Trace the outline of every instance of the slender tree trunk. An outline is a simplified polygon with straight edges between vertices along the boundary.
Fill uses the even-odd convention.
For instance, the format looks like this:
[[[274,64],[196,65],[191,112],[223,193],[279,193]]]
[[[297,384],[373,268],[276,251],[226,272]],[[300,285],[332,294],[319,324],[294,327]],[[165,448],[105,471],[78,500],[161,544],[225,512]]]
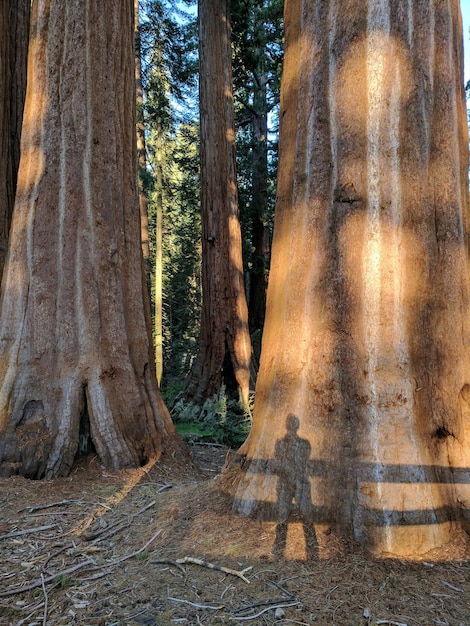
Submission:
[[[163,246],[162,248],[163,228],[163,149],[161,136],[163,132],[158,128],[155,143],[156,152],[155,157],[156,183],[156,197],[155,252],[155,272],[154,287],[155,309],[154,329],[155,337],[155,357],[157,381],[160,386],[163,373]]]
[[[267,274],[269,255],[269,231],[267,223],[268,199],[268,157],[267,140],[268,126],[266,92],[266,77],[261,73],[255,86],[253,109],[253,130],[254,134],[253,161],[252,203],[253,207],[252,234],[252,244],[253,250],[252,261],[253,265],[250,275],[249,304],[249,319],[251,332],[262,330],[264,323],[266,302]]]
[[[251,348],[248,327],[248,315],[244,289],[241,236],[238,209],[235,157],[235,144],[231,65],[230,22],[228,0],[199,0],[200,48],[200,95],[202,242],[202,282],[203,304],[199,353],[187,389],[187,396],[199,402],[219,391],[223,382],[230,393],[238,385],[242,399],[247,405],[249,392]]]
[[[6,256],[11,219],[16,191],[17,177],[20,155],[20,141],[26,86],[27,50],[28,52],[30,0],[2,0],[0,7],[0,92],[2,99],[0,106],[0,264],[0,276],[2,275]]]
[[[375,553],[414,557],[445,546],[453,539],[462,540],[459,522],[470,517],[470,415],[467,131],[462,74],[462,26],[458,0],[420,2],[294,0],[285,4],[286,52],[282,87],[279,183],[266,319],[251,435],[239,453],[245,458],[234,505],[243,515],[257,512],[283,523],[296,508],[316,527],[329,526],[369,547]]]
[[[134,0],[135,27],[135,71],[136,93],[137,115],[136,127],[137,141],[137,161],[139,170],[145,173],[147,168],[146,151],[145,124],[143,108],[144,104],[143,99],[142,67],[141,50],[141,42],[139,20],[139,0]],[[148,201],[141,180],[139,176],[139,198],[142,250],[147,272],[149,272],[148,261],[150,257],[149,236]]]
[[[136,170],[134,49],[133,44],[134,2],[41,0],[33,3],[32,30],[20,168],[0,318],[0,471],[4,474],[17,473],[36,478],[68,474],[77,453],[79,437],[90,431],[93,444],[104,465],[116,468],[140,465],[174,444],[174,429],[156,386],[142,264]]]

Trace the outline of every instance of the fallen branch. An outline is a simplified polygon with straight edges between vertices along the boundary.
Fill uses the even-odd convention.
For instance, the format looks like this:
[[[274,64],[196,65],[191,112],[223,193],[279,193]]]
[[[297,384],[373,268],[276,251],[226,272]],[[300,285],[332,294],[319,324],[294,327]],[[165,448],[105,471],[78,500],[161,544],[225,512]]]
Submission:
[[[41,578],[28,585],[23,586],[0,592],[0,597],[5,597],[32,590],[44,585],[46,583],[53,581],[58,577],[68,575],[81,568],[88,565],[91,565],[93,570],[107,569],[134,557],[141,553],[163,532],[159,530],[140,549],[126,556],[111,562],[98,566],[93,561],[89,559],[65,570],[57,572],[45,578],[41,573]]]
[[[78,500],[63,500],[63,501],[46,504],[31,506],[21,509],[17,512],[20,513],[26,511],[32,512],[41,510],[51,508],[58,506],[64,506],[70,504],[79,504],[82,502]]]
[[[44,596],[44,605],[43,622],[43,626],[46,626],[47,622],[48,604],[48,598],[47,591],[45,586],[44,577],[44,576],[41,572],[41,583]]]
[[[273,605],[266,608],[262,610],[256,614],[251,616],[241,617],[232,617],[231,619],[234,621],[248,621],[256,618],[270,610],[274,610],[280,608],[285,608],[301,604],[300,601],[296,601],[296,602],[284,604]]]
[[[280,603],[293,601],[294,599],[293,595],[289,598],[285,598],[262,601],[252,604],[243,606],[236,609],[231,610],[232,613],[235,614],[239,613],[253,609],[263,606],[268,606],[272,609],[272,605],[279,605]]]
[[[251,570],[253,566],[250,566],[240,571],[235,570],[221,566],[217,564],[213,564],[209,562],[204,560],[186,556],[186,557],[175,560],[177,564],[184,564],[189,563],[197,565],[218,571],[235,576],[239,577],[245,582],[249,584],[251,582],[245,577],[245,573]]]
[[[73,543],[69,543],[64,546],[63,546],[58,550],[48,555],[42,566],[42,572],[48,571],[46,569],[46,568],[49,562],[54,558],[60,554],[68,549],[73,548],[74,544]]]
[[[199,609],[217,610],[221,610],[225,608],[224,606],[217,606],[205,605],[194,603],[190,601],[183,599],[176,598],[172,597],[168,597],[168,601],[169,600],[176,602],[187,604]]]
[[[455,586],[443,580],[442,579],[442,584],[453,590],[457,592],[463,592],[463,590],[462,589]]]
[[[51,525],[41,526],[29,529],[26,529],[18,531],[13,531],[9,533],[0,536],[0,540],[29,534],[36,532],[40,532],[54,528],[58,526],[56,523]]]
[[[173,486],[172,484],[168,483],[166,484],[165,484],[157,490],[157,494],[162,493],[162,492],[172,488]]]
[[[94,565],[93,561],[87,560],[65,570],[60,571],[46,578],[42,577],[41,579],[37,580],[30,584],[18,587],[5,591],[0,592],[0,597],[5,597],[32,590],[37,588],[48,582],[54,581],[57,577],[66,576],[85,566],[90,565]]]
[[[185,572],[184,568],[180,564],[173,560],[169,559],[151,559],[150,558],[149,563],[154,564],[164,564],[171,565],[175,567],[184,573],[186,573]]]
[[[94,532],[88,533],[84,533],[78,536],[84,541],[93,541],[102,535],[109,532],[109,531],[117,526],[123,522],[121,520],[117,520],[117,521],[104,528],[98,530]],[[101,541],[102,539],[97,540]]]
[[[146,543],[146,544],[136,551],[130,554],[120,558],[114,561],[106,563],[100,566],[95,566],[94,569],[102,569],[112,567],[116,565],[132,558],[143,552],[157,537],[161,534],[162,530],[160,530],[152,536]]]
[[[89,533],[84,533],[79,536],[85,541],[90,541],[95,540],[102,535],[108,534],[110,530],[115,528],[119,526],[114,532],[106,536],[106,539],[116,534],[131,524],[135,517],[140,515],[147,510],[156,504],[155,499],[135,513],[129,516],[126,523],[121,521],[123,520],[118,520],[112,524],[102,529]],[[94,543],[96,543],[104,539],[103,536]]]

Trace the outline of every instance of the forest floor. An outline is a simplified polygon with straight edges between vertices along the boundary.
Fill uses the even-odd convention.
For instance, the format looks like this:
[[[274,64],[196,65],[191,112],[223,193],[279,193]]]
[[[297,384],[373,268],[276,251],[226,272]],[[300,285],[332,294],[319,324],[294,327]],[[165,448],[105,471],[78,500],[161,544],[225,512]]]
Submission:
[[[298,522],[289,523],[281,552],[276,548],[277,524],[258,522],[229,514],[230,500],[217,476],[224,463],[227,450],[219,446],[193,444],[189,446],[195,465],[186,466],[165,461],[137,470],[112,473],[101,468],[96,457],[89,457],[75,468],[71,476],[53,481],[31,481],[18,477],[0,480],[0,626],[91,625],[114,626],[135,625],[252,625],[421,626],[470,626],[470,561],[429,561],[418,563],[389,559],[374,559],[356,548],[345,550],[330,537],[313,536]],[[317,558],[305,558],[315,546]]]

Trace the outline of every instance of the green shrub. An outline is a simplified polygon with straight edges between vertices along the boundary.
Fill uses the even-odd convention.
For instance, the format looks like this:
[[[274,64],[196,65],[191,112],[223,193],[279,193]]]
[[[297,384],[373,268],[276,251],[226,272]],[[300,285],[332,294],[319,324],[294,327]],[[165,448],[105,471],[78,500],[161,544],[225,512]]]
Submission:
[[[182,398],[176,402],[171,413],[176,428],[183,437],[199,440],[204,440],[231,446],[240,446],[248,435],[251,427],[251,418],[238,402],[227,398],[224,386],[219,393],[204,402],[202,407],[190,402],[185,402]]]

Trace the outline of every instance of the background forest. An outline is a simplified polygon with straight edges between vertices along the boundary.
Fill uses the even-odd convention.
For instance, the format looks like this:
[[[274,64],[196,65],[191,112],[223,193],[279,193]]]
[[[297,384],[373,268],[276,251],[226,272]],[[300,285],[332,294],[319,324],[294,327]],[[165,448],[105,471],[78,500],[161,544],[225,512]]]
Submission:
[[[247,417],[235,398],[227,397],[224,387],[200,408],[184,399],[185,382],[197,354],[201,308],[201,218],[200,214],[197,3],[154,0],[140,2],[140,52],[142,64],[142,93],[138,105],[138,116],[145,129],[145,160],[141,159],[140,176],[143,190],[148,200],[149,240],[148,276],[155,322],[154,337],[157,346],[162,346],[162,356],[157,350],[156,361],[162,361],[161,390],[179,431],[235,445],[244,441],[250,426]],[[233,78],[237,150],[237,170],[240,216],[242,226],[245,285],[248,302],[254,369],[259,357],[263,323],[276,185],[279,93],[282,61],[282,17],[283,3],[279,0],[262,1],[242,0],[232,3]]]

